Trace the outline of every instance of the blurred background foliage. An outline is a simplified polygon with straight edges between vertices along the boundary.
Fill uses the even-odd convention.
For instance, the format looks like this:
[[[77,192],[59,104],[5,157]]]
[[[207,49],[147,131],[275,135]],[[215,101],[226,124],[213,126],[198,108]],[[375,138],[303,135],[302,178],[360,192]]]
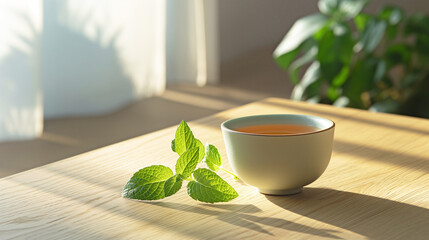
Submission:
[[[407,16],[401,8],[394,6],[385,6],[376,14],[369,14],[361,12],[369,2],[365,0],[319,0],[318,7],[320,12],[297,20],[272,55],[280,67],[286,70],[294,86],[291,98],[295,100],[303,100],[343,106],[429,118],[429,15],[416,14]]]

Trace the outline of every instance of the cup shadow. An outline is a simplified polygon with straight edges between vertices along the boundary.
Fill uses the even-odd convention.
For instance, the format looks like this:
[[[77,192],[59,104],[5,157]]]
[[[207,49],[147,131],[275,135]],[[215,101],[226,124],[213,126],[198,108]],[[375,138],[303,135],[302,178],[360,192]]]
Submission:
[[[266,195],[267,199],[278,206],[286,210],[332,225],[354,232],[372,239],[386,238],[405,239],[426,239],[429,234],[429,209],[424,208],[408,204],[376,197],[366,195],[323,188],[305,188],[301,194],[286,197],[282,196],[272,196]]]
[[[320,229],[289,221],[284,219],[272,217],[265,217],[255,216],[254,213],[260,213],[262,210],[251,204],[226,204],[214,205],[210,204],[192,205],[170,202],[145,202],[145,204],[155,205],[161,207],[173,209],[185,212],[189,212],[209,216],[216,216],[218,220],[239,227],[274,237],[275,235],[267,228],[274,228],[283,229],[288,231],[301,232],[315,236],[336,239],[341,239],[337,236],[333,234],[337,231],[327,229]]]

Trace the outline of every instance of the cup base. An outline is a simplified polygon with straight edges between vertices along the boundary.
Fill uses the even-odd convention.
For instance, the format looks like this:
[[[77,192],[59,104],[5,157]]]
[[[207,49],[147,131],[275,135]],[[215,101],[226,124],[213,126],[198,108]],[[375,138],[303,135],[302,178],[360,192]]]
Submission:
[[[258,189],[260,193],[268,195],[292,195],[297,194],[301,192],[302,192],[303,187],[299,187],[299,188],[290,189],[282,190],[274,190]]]

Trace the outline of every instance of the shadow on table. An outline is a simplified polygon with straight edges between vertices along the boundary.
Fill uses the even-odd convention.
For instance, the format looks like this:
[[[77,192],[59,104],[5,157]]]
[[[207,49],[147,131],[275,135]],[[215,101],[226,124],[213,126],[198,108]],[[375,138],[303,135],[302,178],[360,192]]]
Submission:
[[[191,205],[169,202],[147,202],[146,204],[154,205],[161,207],[168,208],[185,212],[190,212],[203,215],[212,216],[217,216],[217,219],[226,223],[257,232],[273,236],[275,235],[263,227],[264,226],[298,232],[302,232],[316,236],[336,239],[340,238],[332,234],[337,231],[326,229],[322,229],[311,227],[301,224],[292,222],[284,219],[272,217],[262,217],[253,215],[251,214],[261,212],[261,210],[252,204],[230,204],[216,205],[206,204],[198,206],[199,205]]]
[[[429,210],[421,207],[366,195],[323,188],[305,188],[301,194],[290,196],[265,196],[269,201],[286,210],[335,226],[354,232],[372,239],[394,237],[398,239],[410,239],[410,235],[414,239],[423,239],[429,236]]]
[[[429,158],[416,156],[411,154],[408,154],[404,152],[394,151],[367,146],[355,143],[348,142],[340,140],[335,140],[334,145],[333,151],[339,153],[350,154],[364,158],[372,161],[381,162],[385,162],[401,166],[408,168],[415,169],[419,171],[424,171],[429,172]]]

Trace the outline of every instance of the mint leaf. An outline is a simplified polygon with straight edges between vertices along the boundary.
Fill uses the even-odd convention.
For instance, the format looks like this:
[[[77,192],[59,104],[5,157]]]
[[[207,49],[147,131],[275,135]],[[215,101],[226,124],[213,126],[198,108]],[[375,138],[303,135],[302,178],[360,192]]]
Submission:
[[[205,152],[205,148],[204,146],[201,142],[201,141],[195,138],[194,139],[194,144],[195,144],[194,146],[199,148],[200,152],[199,150],[199,163],[204,157]],[[175,140],[174,138],[171,142],[171,148],[173,152],[176,152],[175,145]]]
[[[176,152],[175,147],[175,140],[174,138],[171,142],[171,148],[173,152]]]
[[[172,195],[179,191],[182,185],[183,180],[180,176],[176,175],[174,175],[167,180],[164,185],[164,189],[165,197],[171,196]]]
[[[122,192],[122,196],[128,198],[132,199],[145,200],[154,200],[161,199],[166,197],[164,190],[164,184],[169,178],[173,176],[173,173],[171,169],[165,166],[159,165],[154,165],[142,169],[135,173],[125,186]]]
[[[189,177],[195,169],[199,161],[199,148],[195,147],[188,150],[181,155],[177,161],[175,167],[177,176],[178,175],[180,175],[185,179]]]
[[[201,159],[202,161],[205,155],[205,148],[203,144],[202,145],[201,141],[195,138],[194,141],[195,139],[195,146],[199,148],[199,153],[198,162],[201,162]]]
[[[175,149],[174,149],[179,155],[180,156],[187,150],[192,148],[195,147],[195,143],[193,134],[191,130],[185,121],[182,121],[176,131],[175,136]]]
[[[206,147],[205,156],[205,161],[208,167],[212,170],[216,172],[217,172],[222,165],[222,160],[217,148],[214,146],[210,144]]]
[[[187,189],[189,196],[196,200],[209,203],[222,202],[226,202],[231,200],[237,197],[238,193],[225,181],[214,172],[204,168],[200,168],[195,170],[193,174],[195,180],[190,181],[187,186]]]

